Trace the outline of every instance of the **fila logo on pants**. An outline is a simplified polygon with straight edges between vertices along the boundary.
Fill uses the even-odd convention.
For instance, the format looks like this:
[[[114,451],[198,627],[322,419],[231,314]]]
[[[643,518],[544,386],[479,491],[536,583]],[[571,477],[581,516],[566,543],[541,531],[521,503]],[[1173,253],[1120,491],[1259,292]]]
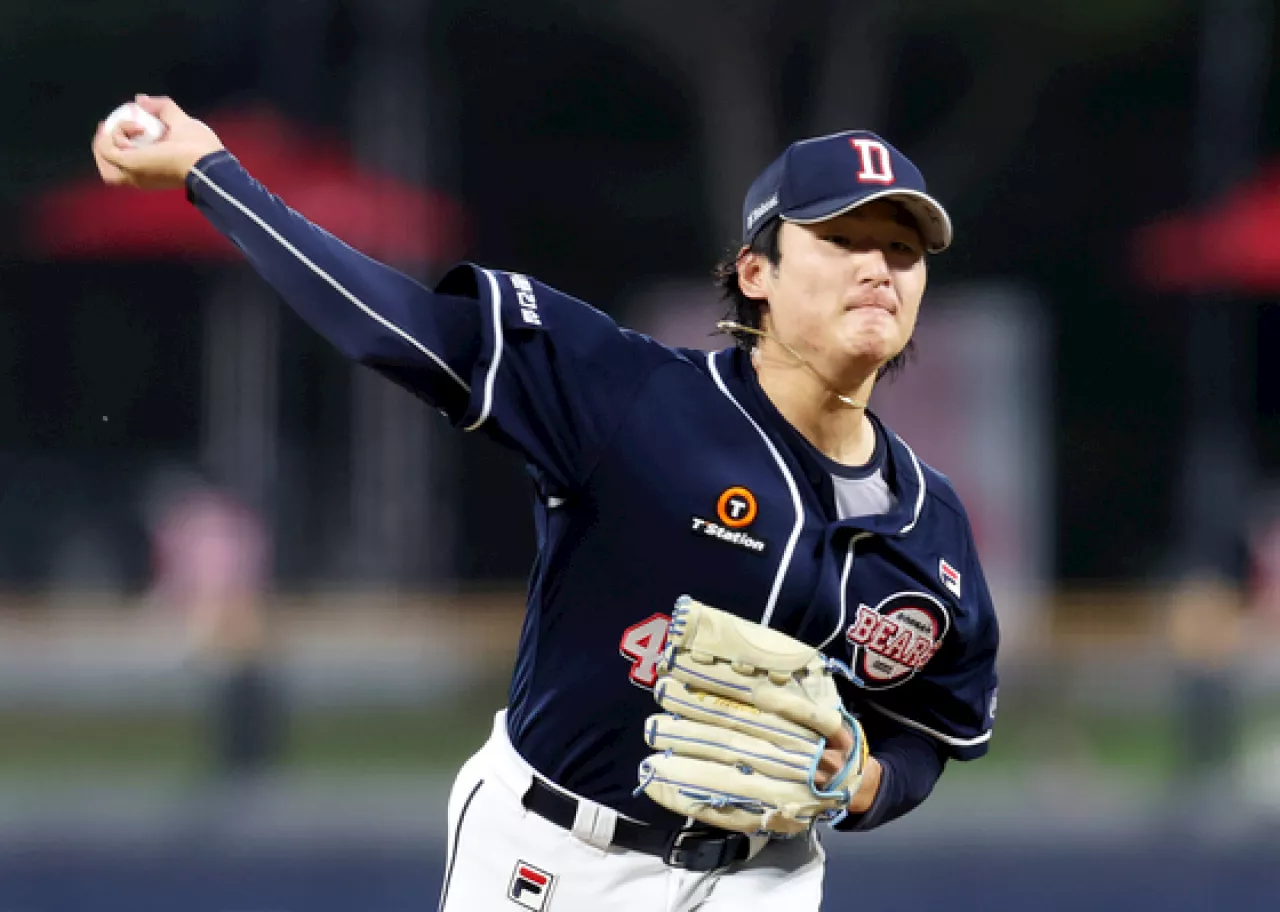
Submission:
[[[554,887],[556,876],[521,861],[516,865],[509,888],[508,897],[517,904],[534,912],[542,912]]]

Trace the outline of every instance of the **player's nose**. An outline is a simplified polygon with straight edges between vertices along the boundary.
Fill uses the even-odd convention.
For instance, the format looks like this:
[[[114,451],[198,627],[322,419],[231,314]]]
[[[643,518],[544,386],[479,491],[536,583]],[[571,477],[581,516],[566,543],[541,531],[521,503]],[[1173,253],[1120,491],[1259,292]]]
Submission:
[[[867,287],[875,287],[889,284],[891,280],[891,272],[885,252],[877,247],[866,251],[858,258],[857,269],[857,280],[860,286]]]

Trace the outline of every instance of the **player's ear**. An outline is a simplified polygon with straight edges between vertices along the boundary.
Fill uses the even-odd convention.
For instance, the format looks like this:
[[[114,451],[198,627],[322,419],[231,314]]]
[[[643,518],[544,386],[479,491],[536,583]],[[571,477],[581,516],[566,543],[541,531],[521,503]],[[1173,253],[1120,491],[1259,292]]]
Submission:
[[[767,300],[768,296],[767,280],[770,264],[765,253],[753,252],[745,245],[739,252],[736,263],[739,287],[745,297],[756,300]]]

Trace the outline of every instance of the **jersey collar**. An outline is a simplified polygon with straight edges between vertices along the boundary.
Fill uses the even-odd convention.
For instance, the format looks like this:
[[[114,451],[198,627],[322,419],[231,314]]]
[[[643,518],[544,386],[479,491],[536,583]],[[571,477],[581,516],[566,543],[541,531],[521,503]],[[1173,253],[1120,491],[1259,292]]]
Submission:
[[[889,536],[908,536],[917,526],[924,507],[926,488],[923,466],[910,448],[873,411],[867,410],[868,417],[877,425],[888,445],[885,461],[885,479],[896,500],[895,508],[885,515],[842,520],[837,524]],[[824,497],[830,497],[831,478],[825,467],[812,454],[810,444],[780,413],[762,389],[748,353],[734,347],[716,354],[718,364],[732,364],[731,370],[725,372],[742,394],[741,403],[785,451],[791,462],[799,464],[803,475]]]

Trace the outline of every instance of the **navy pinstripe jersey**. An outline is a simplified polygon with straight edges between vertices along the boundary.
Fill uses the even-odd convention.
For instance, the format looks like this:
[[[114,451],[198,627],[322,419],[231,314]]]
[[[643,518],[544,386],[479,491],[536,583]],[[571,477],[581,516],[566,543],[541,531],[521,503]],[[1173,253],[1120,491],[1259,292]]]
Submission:
[[[642,739],[642,721],[656,709],[651,690],[670,608],[681,593],[798,637],[847,662],[858,683],[844,689],[851,708],[871,721],[924,734],[952,758],[969,759],[985,753],[995,712],[997,624],[965,512],[950,484],[872,415],[887,446],[885,475],[897,503],[884,515],[838,520],[830,475],[761,391],[747,355],[734,349],[713,353],[674,349],[621,327],[590,306],[523,275],[463,265],[448,273],[436,293],[473,300],[479,316],[467,333],[436,318],[430,290],[342,244],[286,207],[251,178],[228,153],[202,159],[188,180],[190,198],[305,318],[350,357],[379,369],[446,413],[460,428],[488,435],[524,456],[536,490],[537,553],[510,694],[509,729],[516,748],[541,773],[564,787],[642,820],[669,824],[673,818],[644,797],[633,797],[639,762],[649,751]]]

